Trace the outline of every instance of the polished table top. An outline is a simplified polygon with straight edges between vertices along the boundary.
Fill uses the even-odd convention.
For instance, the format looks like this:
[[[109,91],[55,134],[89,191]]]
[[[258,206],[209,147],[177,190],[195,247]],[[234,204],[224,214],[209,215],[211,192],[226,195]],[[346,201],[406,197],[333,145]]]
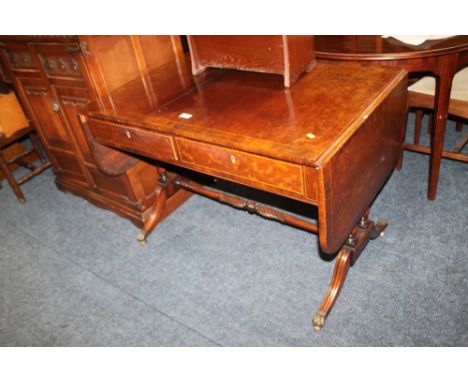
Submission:
[[[322,59],[361,60],[378,60],[407,59],[419,57],[427,57],[451,53],[468,49],[468,36],[464,35],[451,37],[446,39],[434,40],[428,40],[419,45],[410,45],[391,37],[384,38],[377,35],[316,35],[315,39],[316,57]]]
[[[188,89],[171,100],[154,109],[140,98],[145,94],[134,84],[129,84],[117,91],[133,101],[117,103],[114,110],[90,113],[101,119],[107,114],[123,122],[136,123],[147,129],[198,139],[202,136],[205,141],[224,146],[302,164],[319,165],[342,139],[344,135],[348,134],[372,112],[377,100],[385,96],[406,74],[398,68],[367,67],[356,64],[319,64],[289,89],[284,88],[281,76],[235,71],[217,71],[201,83]]]
[[[179,166],[269,192],[317,205],[319,209],[319,233],[321,248],[331,254],[338,250],[393,170],[401,151],[407,99],[406,72],[400,69],[345,63],[318,63],[312,71],[304,76],[289,89],[284,88],[282,76],[277,75],[229,70],[215,70],[191,83],[182,75],[179,87],[175,81],[166,82],[174,87],[171,97],[155,76],[149,76],[156,81],[150,86],[146,86],[136,79],[116,90],[112,108],[86,112],[90,118],[82,120],[98,143],[114,147],[166,163]],[[159,105],[152,102],[152,91],[147,89],[163,89],[166,93],[157,99],[167,99]],[[174,68],[170,66],[158,68],[159,73],[175,73]]]

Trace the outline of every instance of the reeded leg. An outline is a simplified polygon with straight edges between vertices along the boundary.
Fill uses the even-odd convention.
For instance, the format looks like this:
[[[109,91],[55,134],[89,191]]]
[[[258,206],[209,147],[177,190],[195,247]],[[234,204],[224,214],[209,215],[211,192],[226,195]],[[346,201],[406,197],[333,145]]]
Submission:
[[[315,331],[320,331],[324,324],[327,317],[336,301],[343,286],[349,269],[351,265],[352,256],[352,252],[347,249],[341,249],[337,257],[330,285],[324,299],[321,304],[319,309],[313,317],[312,322]]]
[[[312,322],[315,331],[320,331],[324,325],[326,319],[334,305],[342,289],[349,269],[356,261],[363,250],[366,246],[369,240],[382,236],[387,225],[387,221],[380,221],[376,224],[367,218],[369,212],[366,211],[359,224],[355,227],[345,243],[339,252],[336,261],[331,281],[328,289],[319,309],[313,317]]]
[[[147,241],[147,237],[154,229],[161,219],[166,204],[167,198],[167,194],[166,189],[168,181],[168,175],[163,171],[160,175],[156,190],[156,194],[153,211],[148,219],[145,223],[143,228],[138,235],[137,238],[141,245],[145,245]]]

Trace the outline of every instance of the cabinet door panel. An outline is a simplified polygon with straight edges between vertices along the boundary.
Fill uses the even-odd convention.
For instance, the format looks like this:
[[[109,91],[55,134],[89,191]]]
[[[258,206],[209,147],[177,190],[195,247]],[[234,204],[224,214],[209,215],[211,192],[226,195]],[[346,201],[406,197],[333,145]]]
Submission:
[[[53,155],[59,167],[60,173],[67,176],[76,182],[77,181],[85,185],[88,181],[83,172],[81,165],[76,157],[74,153],[66,151],[60,150],[50,149],[51,154]]]
[[[53,101],[57,106],[58,102],[51,94],[47,86],[43,81],[34,79],[18,79],[18,81],[22,87],[32,109],[38,125],[37,127],[42,130],[43,135],[47,141],[49,147],[72,151],[70,140],[58,113],[59,112],[54,111]]]
[[[78,157],[87,164],[94,165],[94,160],[91,153],[90,145],[83,131],[81,124],[78,119],[78,112],[86,107],[89,103],[95,99],[94,93],[88,78],[86,65],[83,59],[79,43],[57,43],[44,42],[40,43],[32,43],[31,46],[38,56],[42,66],[42,71],[55,95],[60,102],[62,115],[64,120],[75,143]]]
[[[78,112],[86,107],[90,101],[87,89],[83,88],[77,88],[54,86],[55,91],[61,104],[62,110],[69,125],[70,129],[76,140],[78,148],[87,164],[94,164],[94,160],[91,151],[89,142],[84,133],[83,128],[78,118]]]

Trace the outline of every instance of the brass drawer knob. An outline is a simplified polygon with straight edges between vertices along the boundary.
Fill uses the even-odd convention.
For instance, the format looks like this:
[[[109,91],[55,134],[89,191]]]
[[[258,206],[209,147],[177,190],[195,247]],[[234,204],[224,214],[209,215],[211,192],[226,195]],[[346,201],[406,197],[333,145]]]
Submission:
[[[58,112],[60,109],[60,105],[58,101],[57,100],[53,100],[51,102],[52,104],[52,108],[54,112]]]

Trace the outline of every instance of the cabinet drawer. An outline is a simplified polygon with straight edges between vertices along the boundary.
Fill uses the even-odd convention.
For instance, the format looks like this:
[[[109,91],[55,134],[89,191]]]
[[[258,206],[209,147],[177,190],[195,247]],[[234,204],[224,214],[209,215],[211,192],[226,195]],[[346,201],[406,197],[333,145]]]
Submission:
[[[7,56],[12,69],[15,70],[30,70],[37,69],[37,66],[33,56],[26,46],[24,46],[23,49],[11,50],[7,51]]]
[[[203,171],[229,179],[241,181],[245,184],[255,186],[265,190],[280,190],[296,194],[303,195],[303,179],[301,166],[235,150],[223,148],[208,144],[189,140],[181,138],[176,138],[176,140],[181,162],[197,170]]]
[[[149,132],[134,128],[117,124],[90,119],[90,124],[94,137],[102,143],[140,154],[154,159],[172,161],[176,161],[177,158],[171,137],[154,132]]]
[[[64,55],[49,55],[45,56],[40,54],[39,56],[45,72],[48,78],[61,77],[75,79],[82,79],[82,74],[79,62],[75,58]]]
[[[82,83],[84,80],[84,76],[86,71],[81,53],[80,52],[80,46],[78,42],[61,43],[51,42],[32,42],[29,44],[36,53],[41,63],[43,70],[49,81],[53,82],[63,80],[69,80]]]

